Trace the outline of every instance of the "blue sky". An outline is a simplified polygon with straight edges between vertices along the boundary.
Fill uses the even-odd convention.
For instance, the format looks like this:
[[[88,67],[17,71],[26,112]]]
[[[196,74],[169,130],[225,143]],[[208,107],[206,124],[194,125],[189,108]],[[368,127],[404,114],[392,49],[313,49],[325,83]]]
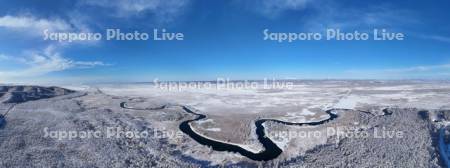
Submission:
[[[213,80],[217,78],[244,79],[261,79],[266,78],[289,79],[450,79],[450,22],[449,1],[441,0],[432,1],[412,0],[407,1],[293,0],[239,0],[220,1],[198,0],[117,0],[109,1],[67,0],[55,1],[51,0],[31,1],[1,1],[0,10],[0,83],[17,82],[31,83],[40,82],[84,83],[89,82],[134,82],[151,81],[156,78],[160,80]],[[43,40],[43,31],[47,29],[53,32],[103,32],[108,28],[118,28],[124,31],[138,31],[152,33],[153,29],[166,29],[171,32],[182,32],[185,37],[183,41],[83,41],[68,43]],[[290,43],[263,40],[263,30],[268,29],[272,32],[324,32],[327,28],[338,29],[348,32],[356,31],[365,32],[377,28],[405,34],[405,41],[297,41]]]

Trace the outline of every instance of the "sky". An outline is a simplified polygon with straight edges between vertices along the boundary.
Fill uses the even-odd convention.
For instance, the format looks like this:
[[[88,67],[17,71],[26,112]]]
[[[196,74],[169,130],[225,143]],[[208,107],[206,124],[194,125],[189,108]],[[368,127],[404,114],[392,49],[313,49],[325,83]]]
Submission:
[[[163,80],[214,80],[218,78],[261,80],[265,78],[289,79],[450,79],[450,11],[450,1],[442,0],[429,1],[417,0],[394,1],[324,0],[139,0],[70,0],[10,1],[0,0],[0,79],[0,83],[84,83],[107,82],[150,82],[156,79]],[[271,32],[286,33],[323,33],[328,29],[338,29],[344,32],[366,32],[372,35],[372,29],[385,29],[392,32],[405,34],[404,40],[381,41],[369,40],[362,41],[312,40],[284,41],[264,40],[263,29]],[[101,33],[106,36],[104,32],[110,28],[119,29],[124,32],[137,31],[152,34],[154,29],[182,33],[185,39],[177,41],[133,40],[128,41],[102,40],[63,42],[44,39],[44,31],[59,33]]]

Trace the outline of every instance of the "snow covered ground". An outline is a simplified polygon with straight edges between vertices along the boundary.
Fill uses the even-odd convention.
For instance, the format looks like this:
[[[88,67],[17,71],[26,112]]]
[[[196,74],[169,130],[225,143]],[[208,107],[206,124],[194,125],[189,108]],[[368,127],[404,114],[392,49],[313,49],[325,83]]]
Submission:
[[[450,109],[450,83],[438,81],[296,81],[291,89],[266,89],[262,88],[234,89],[188,88],[170,91],[158,88],[150,83],[128,84],[103,84],[63,87],[77,90],[76,95],[64,95],[20,103],[7,115],[4,126],[0,128],[1,166],[23,166],[36,165],[46,167],[56,167],[62,164],[75,167],[83,167],[109,165],[113,167],[168,165],[176,167],[235,164],[250,163],[258,164],[236,153],[212,151],[209,147],[199,144],[185,135],[180,136],[156,137],[145,139],[128,139],[123,137],[115,139],[98,139],[56,140],[42,137],[42,132],[45,127],[58,131],[69,130],[86,130],[103,131],[106,126],[119,127],[126,130],[149,130],[155,132],[179,132],[179,123],[194,117],[175,107],[158,110],[146,110],[140,111],[120,108],[119,103],[126,102],[131,107],[144,109],[158,107],[167,104],[178,104],[190,107],[197,113],[206,115],[207,118],[191,123],[193,129],[200,134],[215,140],[238,145],[255,152],[263,150],[255,133],[255,120],[268,118],[291,122],[308,122],[322,120],[330,116],[323,111],[330,109],[350,109],[367,113],[344,114],[331,124],[338,125],[344,123],[348,125],[365,122],[370,125],[386,124],[398,129],[401,126],[391,123],[406,117],[402,130],[411,133],[407,143],[413,147],[415,143],[429,145],[421,146],[424,150],[432,148],[428,132],[432,131],[431,127],[426,127],[429,122],[419,118],[416,114],[421,109],[431,110]],[[268,135],[284,152],[277,160],[263,164],[282,163],[301,163],[297,158],[303,155],[314,157],[311,152],[338,153],[331,148],[325,147],[330,137],[310,137],[278,138]],[[312,131],[325,132],[325,128],[320,126],[302,127],[270,123],[264,123],[266,134],[282,131]],[[401,111],[391,119],[387,116],[373,117],[375,124],[370,120],[373,115],[378,115],[385,107],[395,107]],[[386,141],[372,141],[368,143],[357,141],[360,145],[369,144],[380,145]],[[351,148],[353,141],[344,141],[345,149],[354,152]],[[426,129],[419,131],[421,136],[415,136],[415,130],[408,130],[408,127]],[[9,109],[11,104],[1,104],[0,109]],[[407,142],[401,140],[395,140],[392,144],[401,144]],[[358,153],[350,157],[354,159],[366,154]],[[4,99],[12,100],[12,94],[8,93]],[[325,144],[324,150],[316,148]],[[422,125],[408,125],[416,122]],[[316,158],[326,163],[324,158]],[[314,165],[313,158],[310,164]]]
[[[236,113],[247,113],[261,116],[270,115],[276,113],[273,117],[294,118],[301,116],[312,116],[321,110],[336,108],[352,109],[363,108],[367,106],[392,106],[406,108],[421,108],[432,109],[449,108],[450,96],[450,82],[384,81],[305,81],[298,81],[291,89],[283,89],[273,90],[260,88],[238,89],[212,89],[216,87],[204,89],[198,88],[186,88],[182,90],[170,90],[162,89],[150,83],[145,84],[97,85],[90,87],[96,87],[106,93],[119,96],[142,97],[156,98],[181,104],[188,105],[204,113],[217,115],[221,116]]]
[[[250,123],[258,118],[271,118],[289,122],[308,122],[326,119],[328,115],[323,112],[332,108],[371,111],[375,114],[380,113],[381,108],[371,108],[377,107],[417,108],[422,109],[443,109],[450,108],[450,82],[396,81],[297,81],[291,89],[268,89],[260,88],[238,89],[214,89],[214,86],[206,89],[198,88],[185,88],[181,90],[171,90],[161,89],[150,83],[114,85],[98,85],[90,87],[98,88],[108,94],[119,96],[142,97],[162,100],[190,106],[202,113],[208,115],[208,120],[192,125],[199,133],[211,138],[225,141],[243,146],[252,146],[257,140],[253,134],[254,130],[245,123]],[[286,139],[278,143],[285,150],[290,142]],[[215,121],[210,124],[201,124],[210,121]],[[242,116],[244,113],[247,117],[235,117]],[[239,130],[233,129],[240,126]],[[261,147],[251,147],[257,149]]]

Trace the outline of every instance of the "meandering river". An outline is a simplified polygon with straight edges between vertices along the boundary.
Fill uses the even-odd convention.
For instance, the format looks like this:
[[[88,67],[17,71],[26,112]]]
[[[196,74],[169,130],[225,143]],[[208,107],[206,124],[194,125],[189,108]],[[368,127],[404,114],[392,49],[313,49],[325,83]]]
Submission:
[[[296,125],[300,126],[305,125],[320,125],[335,119],[339,116],[331,112],[335,109],[331,109],[326,111],[329,116],[329,118],[323,120],[311,122],[299,123],[295,123],[287,122],[279,120],[271,119],[260,119],[255,121],[256,132],[259,142],[263,145],[264,149],[263,151],[256,153],[247,150],[237,145],[227,143],[214,140],[196,133],[191,127],[190,123],[194,121],[198,121],[206,118],[206,115],[196,113],[185,106],[177,105],[172,106],[180,106],[185,112],[198,116],[194,119],[184,121],[179,125],[179,129],[186,134],[199,143],[210,147],[214,150],[219,151],[226,151],[238,153],[250,159],[257,161],[266,161],[274,159],[280,155],[282,151],[271,139],[265,136],[265,129],[263,125],[266,121],[271,121],[288,125]],[[119,104],[123,108],[135,110],[152,110],[163,109],[169,106],[168,105],[160,106],[162,107],[141,109],[129,107],[127,107],[126,101]]]

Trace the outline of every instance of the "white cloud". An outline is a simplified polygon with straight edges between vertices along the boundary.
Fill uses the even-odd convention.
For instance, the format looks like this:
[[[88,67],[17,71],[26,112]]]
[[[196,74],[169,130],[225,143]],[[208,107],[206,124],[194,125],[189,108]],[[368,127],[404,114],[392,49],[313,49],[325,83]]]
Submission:
[[[0,54],[0,61],[4,60],[8,60],[9,58],[9,57],[3,54]]]
[[[255,2],[254,0],[250,0],[246,1],[238,1],[238,5],[244,5],[248,8],[255,10],[259,13],[268,18],[277,18],[285,12],[290,11],[304,12],[307,7],[310,13],[305,13],[299,21],[301,27],[310,32],[324,31],[329,28],[336,29],[340,29],[343,31],[353,31],[357,30],[361,32],[365,32],[372,33],[373,28],[384,28],[403,33],[408,36],[448,43],[450,42],[450,37],[441,35],[434,35],[424,34],[412,31],[411,28],[421,24],[424,24],[420,16],[415,11],[399,8],[386,3],[382,3],[368,7],[361,8],[345,6],[337,1],[315,0],[260,0]]]
[[[26,56],[20,57],[14,57],[10,56],[2,55],[3,60],[10,61],[25,66],[25,68],[14,70],[4,71],[0,71],[0,73],[2,80],[9,80],[17,78],[23,78],[39,76],[45,75],[52,72],[57,72],[77,68],[92,68],[98,66],[107,66],[111,64],[106,64],[100,61],[76,61],[65,57],[55,50],[56,47],[50,46],[43,51],[37,52],[28,52]]]
[[[139,15],[145,13],[151,13],[155,15],[157,19],[164,20],[171,20],[182,12],[188,4],[190,0],[98,0],[94,1],[86,0],[82,4],[93,6],[108,8],[112,9],[115,16],[120,17],[126,17]]]
[[[400,30],[407,30],[408,26],[419,24],[421,22],[415,18],[419,17],[412,11],[396,8],[389,5],[383,4],[362,8],[342,6],[342,4],[328,1],[319,1],[311,6],[316,12],[305,19],[304,26],[305,28],[311,31],[324,30],[328,28],[347,30],[354,31],[352,30],[366,31],[371,32],[375,28],[382,28]]]
[[[248,9],[257,13],[261,14],[266,17],[271,18],[276,18],[283,14],[285,11],[294,10],[302,10],[307,7],[307,6],[310,2],[314,2],[315,1],[307,0],[244,0],[246,1],[235,0],[234,3],[240,6],[243,6]]]
[[[443,42],[450,43],[450,37],[443,36],[439,35],[429,35],[419,34],[421,35],[416,35],[419,37],[423,39],[435,40],[438,41]]]
[[[75,29],[75,28],[65,21],[60,19],[55,19],[51,20],[47,19],[40,19],[30,16],[13,16],[8,15],[0,17],[0,28],[4,28],[8,29],[28,32],[32,34],[39,34],[41,35],[43,31],[47,29],[50,31],[70,31]]]
[[[306,6],[310,1],[311,0],[265,0],[261,1],[261,12],[267,16],[272,17],[276,17],[282,13],[283,12],[289,10],[301,10],[305,8]]]
[[[298,25],[308,31],[316,32],[326,30],[327,28],[352,29],[356,29],[362,31],[370,30],[374,28],[407,28],[409,25],[419,23],[416,15],[411,11],[399,8],[395,8],[388,4],[380,3],[376,5],[364,7],[354,6],[349,7],[337,1],[319,0],[256,0],[240,1],[236,0],[236,4],[242,6],[258,13],[265,17],[273,19],[273,18],[288,17],[286,12],[291,11],[298,13]]]
[[[63,71],[71,69],[90,68],[101,66],[109,66],[101,61],[77,61],[61,55],[61,49],[73,43],[62,43],[51,41],[44,43],[44,41],[35,41],[35,44],[46,45],[50,46],[43,50],[39,49],[28,48],[21,54],[12,56],[10,55],[0,54],[0,63],[3,63],[8,66],[0,70],[0,78],[1,82],[10,81],[22,81],[36,76],[43,77],[50,73]],[[35,38],[43,35],[44,30],[48,30],[51,32],[90,32],[89,27],[78,17],[70,17],[68,21],[59,19],[52,19],[38,18],[30,15],[24,16],[17,16],[8,15],[0,17],[0,30],[2,30],[18,32],[22,38],[28,41]],[[85,42],[81,41],[76,43],[92,44],[94,43],[89,41]]]
[[[39,37],[44,41],[45,30],[48,30],[48,33],[57,32],[62,32],[87,33],[92,32],[83,19],[85,19],[79,15],[71,14],[68,20],[56,19],[52,19],[38,18],[30,15],[24,16],[14,16],[8,15],[0,17],[0,30],[4,29],[10,31],[18,32],[20,37],[29,40],[30,38],[33,39]],[[95,44],[99,41],[91,40],[85,40],[83,41],[77,41],[71,43],[91,44]],[[66,42],[56,42],[62,44],[69,44]],[[55,41],[46,41],[51,43]]]

